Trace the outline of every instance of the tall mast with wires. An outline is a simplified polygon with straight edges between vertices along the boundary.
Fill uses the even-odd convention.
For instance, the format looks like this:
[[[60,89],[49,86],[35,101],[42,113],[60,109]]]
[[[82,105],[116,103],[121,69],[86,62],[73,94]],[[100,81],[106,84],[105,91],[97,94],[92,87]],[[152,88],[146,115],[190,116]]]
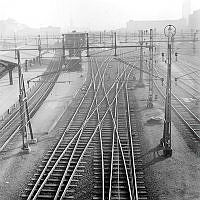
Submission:
[[[153,31],[154,30],[150,29],[150,45],[149,49],[150,53],[149,66],[149,92],[147,102],[147,106],[148,108],[152,108],[153,106],[153,61],[154,63],[153,58]]]

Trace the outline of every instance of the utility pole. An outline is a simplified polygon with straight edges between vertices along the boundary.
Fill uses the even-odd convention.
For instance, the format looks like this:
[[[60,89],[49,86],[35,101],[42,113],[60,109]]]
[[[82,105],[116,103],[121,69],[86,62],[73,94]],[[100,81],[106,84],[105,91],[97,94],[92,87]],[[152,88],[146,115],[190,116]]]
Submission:
[[[26,117],[27,119],[26,124],[28,124],[28,126],[30,134],[31,139],[27,142],[29,142],[29,144],[33,144],[37,143],[37,138],[34,138],[33,134],[32,127],[31,123],[30,118],[28,107],[28,101],[25,88],[24,79],[23,80],[23,85],[24,99],[26,113]],[[23,76],[22,77],[23,79]]]
[[[114,51],[114,56],[117,56],[117,36],[115,31],[114,36],[114,44],[115,42]]]
[[[196,51],[196,47],[195,44],[196,40],[197,30],[196,30],[193,35],[193,53],[194,55]]]
[[[106,41],[106,31],[104,29],[103,34],[103,41],[105,47]]]
[[[125,43],[127,43],[128,39],[128,35],[126,31],[125,36]]]
[[[63,65],[65,65],[66,64],[65,59],[65,36],[66,35],[62,34],[62,52],[63,50],[62,61]]]
[[[28,151],[30,150],[29,145],[29,144],[33,144],[37,143],[37,138],[34,138],[30,118],[28,107],[28,101],[25,88],[24,80],[23,75],[21,71],[20,54],[19,50],[17,50],[18,66],[19,85],[19,95],[20,111],[20,115],[21,119],[20,124],[20,131],[22,135],[23,146],[22,147],[23,150]],[[28,139],[27,124],[29,129],[31,139],[29,141]]]
[[[100,41],[100,45],[102,43],[101,40],[102,42],[101,36],[102,38],[101,33],[101,31],[99,37]]]
[[[25,37],[25,45],[27,45],[27,37]]]
[[[176,29],[173,25],[169,25],[165,27],[164,32],[166,37],[168,37],[168,41],[167,62],[167,85],[166,90],[165,109],[165,115],[164,124],[163,137],[160,142],[160,144],[164,149],[163,148],[163,153],[165,157],[170,157],[172,156],[171,141],[171,65],[172,43],[172,39],[176,33]]]
[[[154,30],[150,29],[150,45],[149,49],[150,53],[149,68],[149,90],[147,102],[147,106],[148,108],[152,108],[153,106],[153,31]]]
[[[30,150],[28,142],[28,138],[26,126],[25,111],[24,99],[23,82],[23,76],[21,71],[20,56],[19,50],[17,50],[18,67],[19,84],[19,96],[20,112],[20,129],[19,129],[21,133],[22,137],[22,148],[24,151],[28,151]]]
[[[111,44],[113,48],[113,45],[114,41],[113,38],[114,38],[113,35],[113,31],[111,31]]]
[[[38,49],[39,55],[38,57],[39,61],[40,66],[41,64],[41,39],[39,34],[38,37]]]
[[[139,33],[139,43],[141,47],[140,48],[140,74],[139,81],[137,85],[139,87],[144,87],[145,86],[143,82],[143,30],[140,30]]]
[[[87,57],[90,57],[89,52],[89,35],[90,34],[86,33],[87,41],[87,45],[86,43],[87,47],[86,46],[87,49]]]
[[[49,48],[48,41],[48,32],[46,35],[47,47],[47,53],[48,51],[48,46]]]
[[[15,59],[17,59],[17,47],[16,34],[14,32],[14,38],[15,50]]]

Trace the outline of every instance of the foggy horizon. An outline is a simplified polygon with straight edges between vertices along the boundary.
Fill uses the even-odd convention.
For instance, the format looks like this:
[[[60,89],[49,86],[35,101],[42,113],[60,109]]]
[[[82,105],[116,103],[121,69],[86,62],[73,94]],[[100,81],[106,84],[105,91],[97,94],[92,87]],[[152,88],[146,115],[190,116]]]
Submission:
[[[7,0],[2,2],[2,5],[0,9],[0,20],[13,19],[19,23],[26,25],[31,28],[36,28],[52,26],[57,27],[61,27],[62,30],[67,30],[77,28],[92,30],[111,30],[125,27],[127,22],[130,20],[136,21],[169,20],[176,20],[182,18],[182,10],[183,0],[175,0],[177,1],[170,0],[166,1],[160,0],[154,0],[150,1],[146,0],[139,0],[141,1],[131,0],[118,1],[112,0],[84,0],[86,1],[76,0],[72,1],[66,0],[45,0],[41,1],[37,0],[33,1],[29,0],[13,1],[15,0]],[[200,1],[196,0],[191,0],[191,4],[190,15],[195,10],[200,9]]]

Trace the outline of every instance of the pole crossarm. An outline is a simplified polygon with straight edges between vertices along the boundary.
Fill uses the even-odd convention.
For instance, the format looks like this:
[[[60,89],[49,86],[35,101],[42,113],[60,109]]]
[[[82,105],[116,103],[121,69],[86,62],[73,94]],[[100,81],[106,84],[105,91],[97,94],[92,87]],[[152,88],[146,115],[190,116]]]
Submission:
[[[42,74],[34,77],[28,80],[27,81],[27,82],[31,82],[32,80],[32,83],[34,79],[41,77],[50,75],[61,72],[62,71],[66,71],[66,69],[61,69],[63,70],[54,71],[47,73]]]
[[[140,47],[140,56],[139,54],[140,59],[139,57],[140,63],[140,75],[139,80],[137,86],[140,87],[144,87],[143,78],[143,60],[144,56],[143,53],[144,55],[143,48],[143,47]],[[139,44],[142,46],[143,46],[144,39],[143,34],[143,30],[140,30],[139,33]]]
[[[150,29],[150,41],[149,56],[149,89],[147,102],[147,106],[148,108],[152,108],[153,106],[153,78],[154,72],[153,74],[154,62],[153,46],[153,31],[154,30]]]
[[[103,49],[107,48],[105,49],[109,48],[114,49],[114,47],[109,45],[110,46],[89,46],[89,49]],[[137,47],[141,47],[141,45],[120,45],[122,46],[117,45],[117,48],[124,48]],[[48,49],[45,47],[40,50],[61,50],[64,48],[60,47],[49,47]],[[18,48],[18,50],[23,51],[35,51],[39,49],[37,48]],[[87,50],[87,47],[78,47],[80,48],[74,47],[69,47],[66,49],[74,49],[74,50],[78,49]],[[0,51],[4,52],[6,51],[10,52],[8,51],[16,51],[16,49],[12,48],[8,49],[0,49]],[[145,46],[142,47],[150,48],[149,47],[149,45]]]
[[[63,72],[67,72],[67,67],[64,68],[60,70],[54,71],[47,73],[42,74],[34,77],[28,80],[27,79],[27,83],[31,82],[35,82],[33,80],[40,77],[51,75],[57,73]]]
[[[36,81],[32,80],[28,82],[34,82],[47,83],[62,83],[73,82],[71,81]]]

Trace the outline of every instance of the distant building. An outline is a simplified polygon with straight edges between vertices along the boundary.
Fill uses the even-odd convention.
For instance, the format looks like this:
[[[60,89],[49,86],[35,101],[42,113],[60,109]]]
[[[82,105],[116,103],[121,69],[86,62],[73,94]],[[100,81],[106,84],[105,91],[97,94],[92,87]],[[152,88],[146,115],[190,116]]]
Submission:
[[[189,17],[191,10],[191,1],[189,0],[184,0],[182,7],[182,17],[186,22],[187,27],[189,24]]]
[[[59,35],[61,32],[61,28],[59,27],[47,26],[49,27],[44,27],[40,28],[40,33],[42,34],[55,35]]]
[[[175,26],[177,30],[180,30],[186,27],[186,23],[184,19],[181,19],[177,20],[162,20],[146,21],[135,21],[131,20],[127,22],[127,26],[126,28],[128,32],[133,32],[138,30],[155,29],[156,29],[157,32],[163,32],[165,26],[169,24],[171,24]]]
[[[193,29],[197,29],[200,30],[200,9],[195,11],[189,16],[189,28]]]
[[[84,33],[82,33],[74,31],[72,33],[64,34],[65,38],[65,48],[69,50],[69,57],[81,57],[82,48],[81,50],[80,46],[81,47],[85,46],[86,40],[86,34]],[[73,49],[74,48],[76,49]]]
[[[14,33],[18,33],[16,32],[23,30],[21,29],[26,29],[27,27],[26,25],[18,23],[16,20],[9,18],[5,20],[0,20],[0,33],[4,35],[13,35]]]
[[[131,20],[127,22],[127,25],[126,30],[131,32],[139,30],[152,29],[156,29],[158,33],[159,32],[163,32],[164,27],[169,24],[171,24],[175,26],[178,32],[189,28],[196,29],[200,29],[200,10],[194,11],[193,14],[190,14],[191,10],[191,0],[184,0],[183,4],[182,5],[182,17],[181,19],[173,20],[163,20],[145,21],[135,21]]]

